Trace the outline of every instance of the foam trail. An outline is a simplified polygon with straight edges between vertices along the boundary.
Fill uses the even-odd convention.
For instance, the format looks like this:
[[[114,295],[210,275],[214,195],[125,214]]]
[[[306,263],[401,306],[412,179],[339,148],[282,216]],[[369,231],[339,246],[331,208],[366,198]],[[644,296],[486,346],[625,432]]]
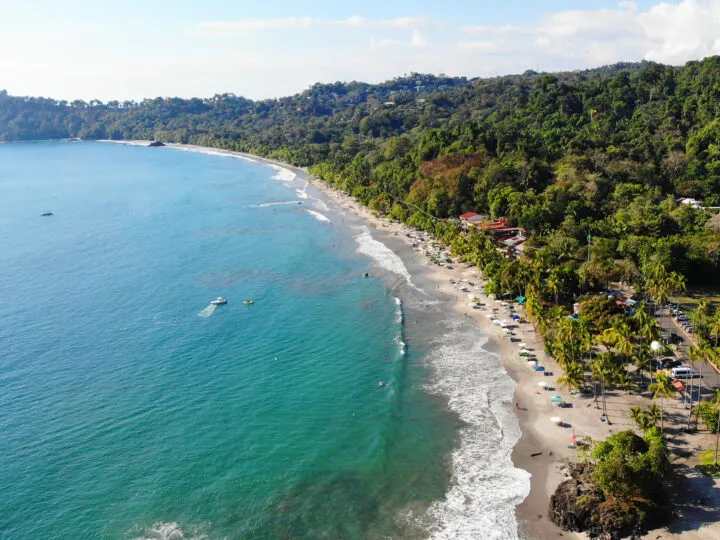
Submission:
[[[460,333],[457,329],[444,337],[437,348],[431,351],[427,359],[436,368],[434,378],[428,390],[448,397],[450,407],[466,425],[461,431],[459,444],[452,454],[451,461],[453,481],[445,498],[432,504],[424,517],[406,516],[410,520],[430,531],[432,538],[444,540],[471,538],[481,538],[491,540],[519,540],[515,508],[529,493],[529,473],[512,465],[511,452],[521,433],[511,405],[515,384],[502,367],[498,355],[487,352],[482,347],[486,341],[474,330],[464,330]]]
[[[253,208],[263,208],[276,206],[287,205],[297,205],[301,204],[300,201],[285,201],[283,202],[275,202],[263,203],[250,206]]]
[[[308,209],[307,208],[307,212],[314,217],[319,221],[324,222],[331,223],[331,220],[324,215],[318,212]]]
[[[367,227],[363,227],[364,232],[356,237],[356,241],[358,245],[358,252],[371,258],[382,268],[404,277],[408,284],[414,287],[409,272],[398,255],[381,242],[374,239],[371,235]]]
[[[217,305],[211,304],[210,304],[209,305],[198,313],[198,317],[199,316],[203,318],[207,318],[211,316],[213,314],[217,307]]]
[[[186,536],[186,534],[177,523],[173,522],[171,523],[156,523],[144,530],[141,537],[140,535],[133,540],[207,540],[207,535],[198,533],[196,530],[190,536]]]
[[[296,190],[296,194],[299,198],[304,199],[308,199],[309,196],[308,195],[305,191],[306,190],[298,190],[300,189]]]

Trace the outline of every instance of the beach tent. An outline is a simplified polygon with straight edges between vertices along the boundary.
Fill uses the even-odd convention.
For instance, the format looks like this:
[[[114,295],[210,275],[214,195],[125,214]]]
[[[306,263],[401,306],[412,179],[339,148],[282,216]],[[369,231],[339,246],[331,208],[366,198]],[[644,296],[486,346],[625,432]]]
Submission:
[[[516,298],[516,300],[517,302],[522,304],[527,299],[523,296],[520,296]]]

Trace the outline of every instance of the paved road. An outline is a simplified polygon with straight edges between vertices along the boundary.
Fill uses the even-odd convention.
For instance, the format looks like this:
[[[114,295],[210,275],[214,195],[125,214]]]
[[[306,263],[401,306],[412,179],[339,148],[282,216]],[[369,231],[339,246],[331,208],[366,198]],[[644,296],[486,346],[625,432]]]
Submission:
[[[676,357],[685,361],[687,365],[691,365],[696,372],[703,374],[702,391],[702,398],[707,399],[716,389],[720,388],[720,373],[710,365],[706,364],[702,366],[696,362],[690,362],[688,358],[688,348],[695,343],[695,339],[693,335],[687,334],[675,321],[669,314],[667,309],[662,309],[657,316],[659,326],[665,330],[668,334],[675,333],[684,338],[684,342],[679,345]],[[693,399],[697,400],[697,385],[693,392]],[[688,380],[686,383],[689,389],[692,383]],[[695,385],[699,384],[699,379],[694,380]]]

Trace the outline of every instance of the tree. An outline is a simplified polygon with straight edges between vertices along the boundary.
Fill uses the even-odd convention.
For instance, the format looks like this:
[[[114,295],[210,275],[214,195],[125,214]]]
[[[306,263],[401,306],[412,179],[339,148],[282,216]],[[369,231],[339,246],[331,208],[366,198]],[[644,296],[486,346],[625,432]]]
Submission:
[[[585,384],[585,378],[584,367],[581,362],[571,361],[564,366],[564,374],[558,378],[558,384],[568,388],[581,389]]]
[[[660,412],[661,432],[664,432],[664,407],[665,399],[673,395],[674,391],[670,377],[664,373],[660,372],[656,372],[655,375],[656,382],[650,385],[649,389],[653,394],[653,400],[656,400],[659,396],[661,399],[661,408]]]
[[[654,426],[652,419],[648,413],[639,407],[635,406],[630,408],[630,417],[643,432],[645,432],[649,429]]]

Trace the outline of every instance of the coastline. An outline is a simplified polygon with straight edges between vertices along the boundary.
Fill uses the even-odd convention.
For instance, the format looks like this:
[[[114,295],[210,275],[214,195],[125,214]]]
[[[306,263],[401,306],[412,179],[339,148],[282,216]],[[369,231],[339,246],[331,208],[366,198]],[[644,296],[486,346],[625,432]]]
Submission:
[[[520,435],[511,452],[511,465],[529,473],[529,494],[515,500],[515,511],[518,527],[518,538],[525,540],[543,540],[556,537],[561,534],[571,538],[584,538],[582,536],[564,532],[549,521],[546,516],[550,496],[563,477],[559,468],[564,458],[573,456],[574,450],[568,451],[566,439],[562,438],[563,443],[543,435],[549,426],[555,432],[562,429],[551,425],[545,418],[554,414],[549,404],[545,415],[535,408],[538,402],[547,396],[536,394],[538,378],[527,366],[527,361],[519,356],[518,342],[511,342],[506,334],[488,318],[488,314],[497,313],[499,318],[506,318],[509,312],[478,292],[484,284],[478,269],[465,263],[456,263],[452,269],[430,265],[429,260],[423,256],[424,278],[433,283],[449,309],[470,321],[487,339],[482,348],[498,356],[507,374],[515,383],[512,403],[520,404],[519,410],[511,403],[506,404],[507,413],[516,417],[520,430]],[[406,235],[415,230],[403,224],[379,216],[350,197],[313,176],[306,170],[275,160],[245,153],[195,145],[166,143],[166,147],[181,150],[230,156],[264,164],[276,169],[286,169],[302,177],[346,212],[350,212],[386,239],[400,239],[411,249],[413,240]],[[557,373],[557,368],[545,359],[541,340],[528,323],[522,323],[515,331],[516,336],[537,354],[539,362]],[[478,286],[477,294],[488,307],[484,309],[473,309],[465,293],[460,292],[451,284],[450,279],[471,281]],[[150,141],[98,141],[145,146]],[[540,456],[532,457],[538,452],[543,452]]]

